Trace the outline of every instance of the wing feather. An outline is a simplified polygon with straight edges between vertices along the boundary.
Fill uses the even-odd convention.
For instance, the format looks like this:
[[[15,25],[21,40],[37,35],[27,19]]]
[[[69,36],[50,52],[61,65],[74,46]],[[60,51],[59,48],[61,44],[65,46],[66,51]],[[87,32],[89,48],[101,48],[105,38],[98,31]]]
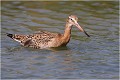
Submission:
[[[35,34],[28,35],[28,39],[30,40],[28,40],[23,44],[30,47],[34,47],[39,48],[42,46],[48,46],[49,41],[50,42],[60,34],[58,33],[53,33],[45,31],[41,31],[37,32],[33,33]]]

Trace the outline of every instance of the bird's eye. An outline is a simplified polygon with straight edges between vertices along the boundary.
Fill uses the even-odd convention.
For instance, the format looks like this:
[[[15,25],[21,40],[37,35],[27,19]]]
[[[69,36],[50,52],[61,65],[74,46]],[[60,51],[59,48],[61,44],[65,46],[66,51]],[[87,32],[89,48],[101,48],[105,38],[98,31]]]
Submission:
[[[73,23],[74,21],[74,19],[70,17],[69,16],[69,21],[70,19]]]
[[[72,18],[68,18],[72,21],[74,20]]]
[[[73,22],[75,21],[71,18],[69,19]]]

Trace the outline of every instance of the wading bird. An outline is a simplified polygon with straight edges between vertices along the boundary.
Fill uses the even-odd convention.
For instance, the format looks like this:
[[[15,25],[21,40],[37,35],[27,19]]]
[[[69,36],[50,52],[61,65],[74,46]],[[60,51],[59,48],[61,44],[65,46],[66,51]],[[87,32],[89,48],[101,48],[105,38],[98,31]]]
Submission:
[[[58,33],[54,33],[46,31],[41,31],[28,35],[17,34],[13,34],[7,33],[7,36],[20,43],[24,46],[26,47],[41,48],[41,49],[43,48],[58,47],[62,46],[66,46],[69,41],[70,41],[71,33],[72,26],[76,26],[80,31],[85,33],[88,37],[90,37],[83,28],[79,25],[77,21],[78,21],[78,20],[77,16],[73,15],[70,15],[67,20],[66,22],[65,29],[64,33],[62,34]]]

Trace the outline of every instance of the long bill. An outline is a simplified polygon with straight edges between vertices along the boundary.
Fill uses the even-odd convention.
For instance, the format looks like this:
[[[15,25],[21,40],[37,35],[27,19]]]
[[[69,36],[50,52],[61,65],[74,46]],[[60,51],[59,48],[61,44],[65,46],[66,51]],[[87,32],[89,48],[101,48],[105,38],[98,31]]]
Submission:
[[[77,23],[75,25],[80,31],[85,33],[89,38],[91,36],[89,35],[88,35],[86,31]]]

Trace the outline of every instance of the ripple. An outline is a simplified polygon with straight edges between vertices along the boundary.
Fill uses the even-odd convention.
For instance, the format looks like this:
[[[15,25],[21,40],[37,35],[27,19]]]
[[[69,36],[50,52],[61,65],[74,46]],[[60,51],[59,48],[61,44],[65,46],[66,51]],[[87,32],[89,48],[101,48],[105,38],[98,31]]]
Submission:
[[[76,78],[77,79],[81,78],[86,79],[118,79],[119,73],[118,71],[119,67],[119,44],[118,46],[119,40],[119,25],[118,10],[119,6],[117,1],[104,2],[96,2],[82,1],[78,2],[78,1],[67,2],[63,1],[57,2],[38,2],[40,1],[30,2],[13,1],[9,2],[2,2],[1,11],[1,25],[1,60],[1,66],[2,76],[1,74],[2,79],[22,79],[20,78],[27,79],[37,79],[41,78],[45,79],[49,78],[53,79],[54,78],[61,78],[72,79]],[[5,33],[9,33],[28,34],[35,32],[33,31],[45,30],[63,33],[66,19],[70,14],[74,14],[78,16],[79,17],[79,21],[78,22],[91,36],[90,38],[86,37],[86,35],[78,30],[76,27],[73,27],[72,30],[71,40],[67,46],[68,47],[63,47],[59,48],[46,50],[46,49],[40,50],[42,49],[36,49],[26,48],[22,46],[16,42],[7,37]]]

